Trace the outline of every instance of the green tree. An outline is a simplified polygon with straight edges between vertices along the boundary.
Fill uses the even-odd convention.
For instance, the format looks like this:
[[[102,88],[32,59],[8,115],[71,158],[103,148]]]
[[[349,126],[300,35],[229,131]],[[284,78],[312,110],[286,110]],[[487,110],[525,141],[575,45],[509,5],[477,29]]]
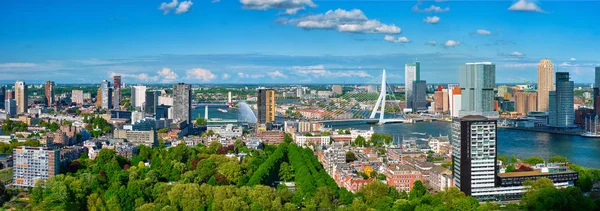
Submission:
[[[426,188],[425,188],[420,180],[418,180],[414,182],[413,187],[410,192],[409,195],[408,199],[411,200],[418,199],[429,193],[428,192]]]
[[[505,170],[507,173],[515,171],[515,167],[513,165],[509,165],[505,168],[507,169]]]
[[[281,180],[285,181],[289,181],[293,180],[294,175],[293,174],[293,170],[291,166],[286,162],[282,162],[280,165],[279,172],[279,176]]]
[[[557,155],[550,157],[548,161],[548,162],[553,163],[567,163],[570,161],[565,157]]]
[[[207,124],[207,120],[206,120],[203,118],[198,118],[195,120],[195,124],[198,125],[205,125]]]
[[[531,157],[524,159],[523,162],[533,166],[537,164],[543,163],[545,162],[543,158],[535,156],[531,156]]]
[[[349,152],[346,152],[346,163],[352,162],[358,160],[358,159],[355,154],[351,151],[347,151]]]

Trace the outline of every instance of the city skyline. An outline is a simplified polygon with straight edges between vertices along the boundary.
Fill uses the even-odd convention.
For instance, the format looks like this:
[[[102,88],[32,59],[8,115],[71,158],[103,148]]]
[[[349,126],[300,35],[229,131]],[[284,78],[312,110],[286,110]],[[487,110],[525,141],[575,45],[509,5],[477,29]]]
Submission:
[[[254,1],[211,2],[133,1],[126,5],[108,2],[87,2],[73,5],[66,2],[9,2],[0,10],[4,17],[0,22],[5,27],[0,33],[3,50],[0,54],[0,74],[6,80],[22,80],[32,84],[50,80],[60,83],[98,83],[120,74],[126,84],[149,83],[172,83],[182,82],[194,84],[247,83],[346,83],[361,83],[378,76],[382,69],[388,70],[390,83],[402,83],[404,79],[404,65],[419,60],[422,66],[421,77],[431,83],[446,83],[457,82],[458,65],[470,62],[491,62],[497,65],[498,83],[523,83],[527,81],[537,81],[537,65],[541,59],[548,58],[554,62],[556,72],[569,72],[575,83],[591,83],[594,79],[584,76],[594,74],[594,66],[600,65],[593,43],[600,34],[600,28],[592,21],[600,18],[594,10],[600,2],[580,2],[576,5],[567,2],[521,1],[461,2],[406,1],[398,2],[319,2],[307,1],[303,4],[275,5],[269,1],[259,4]]]

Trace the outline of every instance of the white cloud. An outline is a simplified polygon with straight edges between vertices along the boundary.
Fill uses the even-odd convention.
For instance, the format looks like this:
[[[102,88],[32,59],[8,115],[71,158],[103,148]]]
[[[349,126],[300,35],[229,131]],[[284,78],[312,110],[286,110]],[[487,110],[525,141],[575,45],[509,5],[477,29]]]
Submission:
[[[490,31],[482,29],[478,29],[475,33],[481,35],[491,35],[492,33]]]
[[[313,8],[318,6],[311,1],[313,0],[240,0],[240,3],[242,3],[244,9],[258,10],[279,9],[284,9],[286,14],[290,15],[294,15],[299,11],[305,9],[305,5]]]
[[[178,2],[177,0],[173,0],[173,1],[169,3],[165,2],[164,2],[160,5],[159,10],[163,10],[163,14],[165,15],[169,13],[172,9],[176,8],[178,4]]]
[[[222,79],[226,79],[230,78],[230,75],[226,73],[225,73],[222,75]]]
[[[428,45],[435,46],[437,45],[437,42],[435,41],[429,41],[424,44]]]
[[[209,70],[204,69],[200,68],[195,68],[187,70],[187,78],[190,79],[196,79],[200,80],[204,82],[210,81],[216,78],[216,76]]]
[[[516,51],[513,52],[509,54],[512,56],[524,56],[524,54]]]
[[[381,23],[380,21],[373,19],[368,19],[361,10],[353,9],[349,11],[341,9],[334,10],[330,10],[323,14],[310,15],[293,19],[286,19],[282,20],[283,23],[293,25],[305,29],[321,29],[336,30],[340,32],[361,33],[374,33],[393,34],[397,34],[401,32],[401,29],[393,24],[390,25]]]
[[[432,5],[428,8],[423,9],[423,12],[430,12],[439,13],[448,12],[450,9],[447,7],[442,9],[441,7]]]
[[[313,66],[294,66],[292,67],[298,75],[314,77],[363,77],[361,78],[368,77],[372,77],[371,75],[364,71],[329,71],[325,69],[323,65],[317,65]]]
[[[533,67],[537,67],[539,63],[507,63],[509,64],[504,64],[504,67],[512,68],[516,68]]]
[[[212,0],[211,3],[216,3],[220,2],[220,0]]]
[[[575,61],[577,59],[575,58],[570,58],[570,61]]]
[[[279,71],[274,71],[272,72],[268,72],[267,75],[272,78],[274,79],[277,78],[287,78],[287,75],[284,74]]]
[[[423,22],[431,24],[437,24],[440,20],[440,18],[436,16],[431,16],[433,17],[426,17],[423,21]]]
[[[33,63],[0,63],[0,68],[19,68],[34,67],[37,65]]]
[[[239,78],[250,78],[254,79],[266,77],[262,74],[252,74],[252,75],[240,72],[237,73],[239,74],[237,74]]]
[[[557,66],[566,67],[576,67],[580,65],[576,64],[573,64],[569,62],[563,62],[561,63]]]
[[[180,3],[178,7],[176,8],[175,13],[176,14],[178,14],[187,13],[193,4],[191,0],[187,0],[189,1],[184,1]]]
[[[518,0],[517,2],[510,7],[509,6],[508,10],[515,11],[534,12],[545,12],[534,3],[530,1],[526,0]]]
[[[398,37],[396,40],[395,36],[385,35],[384,40],[387,41],[397,43],[407,43],[411,42],[408,38],[404,37]]]
[[[168,83],[173,81],[177,79],[178,77],[178,75],[169,68],[163,68],[162,70],[157,72],[158,76],[161,78],[163,83]]]
[[[446,47],[452,47],[459,46],[460,44],[460,42],[458,41],[453,40],[449,40],[445,42],[444,45]]]

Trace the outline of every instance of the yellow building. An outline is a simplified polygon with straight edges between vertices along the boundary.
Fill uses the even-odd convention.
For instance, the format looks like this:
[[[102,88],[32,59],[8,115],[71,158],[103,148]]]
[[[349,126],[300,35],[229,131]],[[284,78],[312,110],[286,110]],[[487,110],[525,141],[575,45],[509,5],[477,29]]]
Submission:
[[[257,102],[258,112],[257,119],[258,123],[259,123],[263,124],[275,121],[275,113],[276,115],[275,108],[275,93],[274,89],[259,89],[258,91]]]

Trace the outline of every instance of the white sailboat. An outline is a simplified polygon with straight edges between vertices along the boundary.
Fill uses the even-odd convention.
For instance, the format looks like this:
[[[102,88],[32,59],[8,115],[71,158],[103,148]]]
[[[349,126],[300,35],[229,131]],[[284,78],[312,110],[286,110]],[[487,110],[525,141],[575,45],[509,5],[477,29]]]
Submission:
[[[597,128],[598,120],[598,116],[596,115],[592,124],[592,119],[590,118],[586,118],[585,125],[585,132],[581,134],[582,137],[591,138],[600,138],[600,134],[598,132],[598,126]]]

